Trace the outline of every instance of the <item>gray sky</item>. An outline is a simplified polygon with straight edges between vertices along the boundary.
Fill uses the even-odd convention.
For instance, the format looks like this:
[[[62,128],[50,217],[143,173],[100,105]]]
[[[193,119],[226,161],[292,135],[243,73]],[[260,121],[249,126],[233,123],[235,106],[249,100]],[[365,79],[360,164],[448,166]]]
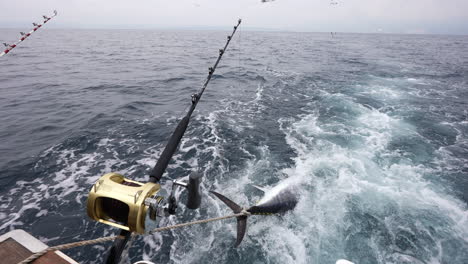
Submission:
[[[0,27],[29,28],[32,21],[40,21],[41,14],[50,14],[56,8],[60,15],[47,27],[74,28],[143,28],[216,27],[232,26],[239,16],[244,19],[243,27],[283,30],[329,32],[327,31],[345,32],[426,33],[468,34],[468,0],[332,0],[338,5],[330,5],[331,0],[278,0],[264,4],[259,0],[0,0]]]

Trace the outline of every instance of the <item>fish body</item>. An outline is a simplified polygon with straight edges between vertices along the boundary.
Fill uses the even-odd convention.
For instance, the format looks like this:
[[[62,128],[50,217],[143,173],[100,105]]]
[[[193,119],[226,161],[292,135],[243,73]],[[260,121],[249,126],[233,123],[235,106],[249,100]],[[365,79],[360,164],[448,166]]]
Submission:
[[[294,209],[298,201],[297,189],[293,186],[287,185],[277,185],[272,189],[266,192],[260,201],[255,205],[250,207],[247,211],[252,214],[280,214]]]

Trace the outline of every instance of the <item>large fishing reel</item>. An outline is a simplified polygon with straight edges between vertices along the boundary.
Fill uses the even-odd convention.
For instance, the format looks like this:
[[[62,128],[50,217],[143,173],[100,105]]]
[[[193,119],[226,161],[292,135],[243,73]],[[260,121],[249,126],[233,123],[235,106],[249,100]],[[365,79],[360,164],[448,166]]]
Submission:
[[[199,185],[202,174],[196,173],[192,173],[189,177],[188,183],[177,179],[173,181],[172,188],[170,195],[167,199],[159,194],[161,189],[160,184],[150,182],[146,183],[142,183],[124,178],[122,175],[115,173],[108,173],[103,176],[94,184],[89,193],[87,204],[87,213],[90,218],[99,222],[123,229],[124,230],[141,234],[147,233],[158,226],[160,219],[176,213],[177,206],[176,191],[179,186],[184,187],[188,192],[188,198],[185,206],[190,209],[197,209],[201,203],[201,196],[199,192]]]

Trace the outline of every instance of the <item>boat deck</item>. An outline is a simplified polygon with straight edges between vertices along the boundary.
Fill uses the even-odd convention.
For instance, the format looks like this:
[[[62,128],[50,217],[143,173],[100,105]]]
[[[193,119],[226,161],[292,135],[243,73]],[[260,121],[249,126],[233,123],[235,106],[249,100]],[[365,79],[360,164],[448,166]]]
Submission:
[[[0,263],[12,263],[10,264],[19,263],[31,255],[47,248],[47,245],[46,245],[23,230],[14,230],[6,234],[0,236]],[[36,264],[78,264],[78,263],[59,251],[51,251],[31,263]]]

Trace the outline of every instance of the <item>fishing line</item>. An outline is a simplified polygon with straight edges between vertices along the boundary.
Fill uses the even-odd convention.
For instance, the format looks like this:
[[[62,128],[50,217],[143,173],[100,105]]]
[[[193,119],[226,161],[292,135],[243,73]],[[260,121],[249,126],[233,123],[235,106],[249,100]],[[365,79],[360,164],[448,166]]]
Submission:
[[[239,74],[238,79],[238,89],[242,88],[241,87],[241,55],[241,46],[242,48],[241,41],[241,28],[240,28],[239,29],[239,38],[238,42],[239,44],[238,51],[238,70]],[[239,24],[239,28],[240,26]]]

